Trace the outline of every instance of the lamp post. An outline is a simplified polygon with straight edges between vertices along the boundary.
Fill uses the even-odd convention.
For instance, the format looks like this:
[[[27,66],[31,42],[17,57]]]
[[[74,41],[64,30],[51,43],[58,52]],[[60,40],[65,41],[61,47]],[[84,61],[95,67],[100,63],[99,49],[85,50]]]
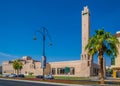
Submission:
[[[41,64],[41,68],[43,68],[43,81],[44,79],[44,70],[46,67],[46,62],[45,49],[45,44],[46,36],[48,36],[48,38],[49,38],[51,42],[50,41],[50,46],[52,46],[52,41],[50,35],[49,36],[48,31],[45,27],[41,27],[39,30],[35,31],[34,38],[32,39],[37,40],[36,34],[37,32],[41,33],[42,37],[43,44],[42,49],[43,53],[42,51]]]

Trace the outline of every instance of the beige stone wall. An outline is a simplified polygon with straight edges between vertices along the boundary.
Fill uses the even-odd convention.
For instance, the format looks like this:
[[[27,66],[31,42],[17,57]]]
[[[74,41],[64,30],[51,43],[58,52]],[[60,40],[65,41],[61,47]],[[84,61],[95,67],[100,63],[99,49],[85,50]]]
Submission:
[[[29,75],[29,73],[33,73],[33,75],[42,75],[43,73],[43,71],[41,67],[41,63],[37,61],[32,60],[34,59],[28,59],[30,58],[26,59],[25,58],[23,59],[22,57],[21,61],[23,65],[23,67],[20,72],[22,74]],[[2,73],[5,74],[5,73],[10,74],[14,73],[15,74],[16,73],[14,69],[13,68],[13,62],[11,61],[5,61],[7,62],[3,62],[2,67]]]
[[[93,71],[92,73],[91,70],[92,68],[90,64],[88,67],[88,60],[78,60],[76,61],[70,61],[56,62],[50,62],[49,64],[51,65],[51,69],[54,68],[55,68],[56,71],[55,76],[65,76],[65,74],[60,74],[62,75],[58,74],[57,73],[57,69],[60,68],[70,67],[74,67],[75,69],[75,74],[73,75],[68,75],[70,76],[83,77],[88,77],[92,75],[93,75]],[[92,67],[93,65],[93,68],[99,69],[99,66],[98,65],[93,63]]]
[[[27,61],[24,65],[23,63],[23,70],[22,68],[21,73],[26,74],[24,75],[29,75],[29,73],[33,73],[33,75],[42,75],[42,71],[43,72],[41,67],[41,63],[39,62],[34,62],[32,59],[31,61]]]
[[[64,76],[67,74],[57,74],[57,69],[59,68],[63,68],[67,67],[74,68],[74,74],[69,74],[69,76],[85,77],[88,77],[92,75],[91,72],[91,65],[90,63],[88,67],[88,61],[89,61],[91,60],[83,59],[83,60],[71,61],[54,62],[47,63],[47,65],[45,71],[45,75],[52,73],[52,68],[55,68],[56,70],[55,76]],[[41,63],[37,61],[31,60],[33,59],[28,60],[24,60],[26,59],[20,61],[23,63],[23,67],[20,73],[22,74],[29,75],[29,73],[33,73],[33,75],[42,75],[43,73],[43,69],[41,67]],[[13,68],[13,63],[10,61],[6,62],[3,62],[2,66],[3,70],[2,73],[5,74],[10,74],[15,73],[14,69]],[[93,66],[93,68],[98,68],[97,64],[96,66]]]
[[[80,76],[80,60],[76,61],[70,61],[56,62],[51,62],[49,63],[51,67],[51,69],[54,68],[56,69],[56,73],[55,76],[64,76],[62,75],[58,75],[57,72],[57,68],[61,68],[70,67],[74,67],[75,69],[75,75],[69,75],[72,76]]]
[[[83,60],[81,61],[80,70],[80,77],[85,77],[83,76],[88,77],[90,76],[90,64],[88,67],[88,61],[87,60]]]
[[[115,59],[115,65],[112,66],[120,67],[120,46],[118,46],[118,54],[116,58]],[[120,42],[120,37],[118,39]]]
[[[111,68],[118,68],[116,67],[120,68],[120,44],[118,47],[118,54],[116,58],[115,56],[115,65],[111,65]],[[120,32],[118,33],[116,33],[116,35],[119,41],[120,41]]]
[[[51,66],[48,62],[46,65],[45,71],[45,75],[52,73],[51,72]]]
[[[14,70],[11,62],[9,61],[5,61],[7,62],[3,62],[2,67],[2,73],[7,74],[15,73],[14,72]]]
[[[26,56],[25,58],[25,56],[21,59],[22,65],[23,63],[23,67],[20,72],[20,73],[25,75],[29,75],[29,73],[33,73],[33,75],[42,75],[43,73],[43,69],[41,67],[41,63],[38,61],[33,60],[31,57],[26,58],[28,57]],[[5,74],[16,74],[15,70],[13,68],[13,61],[6,61],[2,63],[2,73]],[[47,65],[45,71],[45,75],[49,74],[51,70],[50,68],[50,64],[47,63]]]

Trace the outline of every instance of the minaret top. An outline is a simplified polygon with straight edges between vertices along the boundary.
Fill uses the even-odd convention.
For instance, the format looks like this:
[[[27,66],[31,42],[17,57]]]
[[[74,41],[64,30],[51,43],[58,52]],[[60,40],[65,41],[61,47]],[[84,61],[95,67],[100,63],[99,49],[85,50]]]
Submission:
[[[82,15],[89,14],[90,14],[88,7],[89,6],[85,6],[83,12],[82,10]]]
[[[120,34],[120,31],[117,31],[116,34]]]
[[[116,33],[116,37],[120,37],[120,31],[117,31]]]

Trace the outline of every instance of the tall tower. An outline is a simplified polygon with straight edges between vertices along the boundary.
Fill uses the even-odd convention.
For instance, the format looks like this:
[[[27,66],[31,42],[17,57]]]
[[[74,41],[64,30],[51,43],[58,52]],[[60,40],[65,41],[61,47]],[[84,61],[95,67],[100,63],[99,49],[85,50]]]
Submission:
[[[92,63],[93,65],[93,60],[89,54],[88,56],[88,50],[85,50],[85,48],[88,43],[90,32],[90,12],[87,6],[85,6],[82,12],[82,47],[81,62],[81,70],[82,70],[80,74],[81,77],[85,76],[83,77],[88,77],[92,75],[93,74],[92,71],[93,73]]]
[[[89,39],[90,29],[90,14],[89,10],[87,6],[85,6],[83,11],[82,12],[82,52],[83,56],[85,54],[87,54],[87,50],[85,50],[85,46],[87,45]]]

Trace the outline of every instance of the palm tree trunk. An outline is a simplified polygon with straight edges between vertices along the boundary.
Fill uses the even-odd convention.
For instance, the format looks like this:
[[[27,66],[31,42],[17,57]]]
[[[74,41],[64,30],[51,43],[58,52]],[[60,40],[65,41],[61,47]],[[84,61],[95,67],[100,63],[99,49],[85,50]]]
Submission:
[[[17,68],[17,77],[19,74],[19,70]]]
[[[21,69],[19,69],[19,73],[21,74]]]
[[[101,55],[99,56],[100,68],[100,83],[103,84],[104,84],[104,76],[103,63],[103,56]]]
[[[15,75],[16,73],[16,68],[15,70]]]

